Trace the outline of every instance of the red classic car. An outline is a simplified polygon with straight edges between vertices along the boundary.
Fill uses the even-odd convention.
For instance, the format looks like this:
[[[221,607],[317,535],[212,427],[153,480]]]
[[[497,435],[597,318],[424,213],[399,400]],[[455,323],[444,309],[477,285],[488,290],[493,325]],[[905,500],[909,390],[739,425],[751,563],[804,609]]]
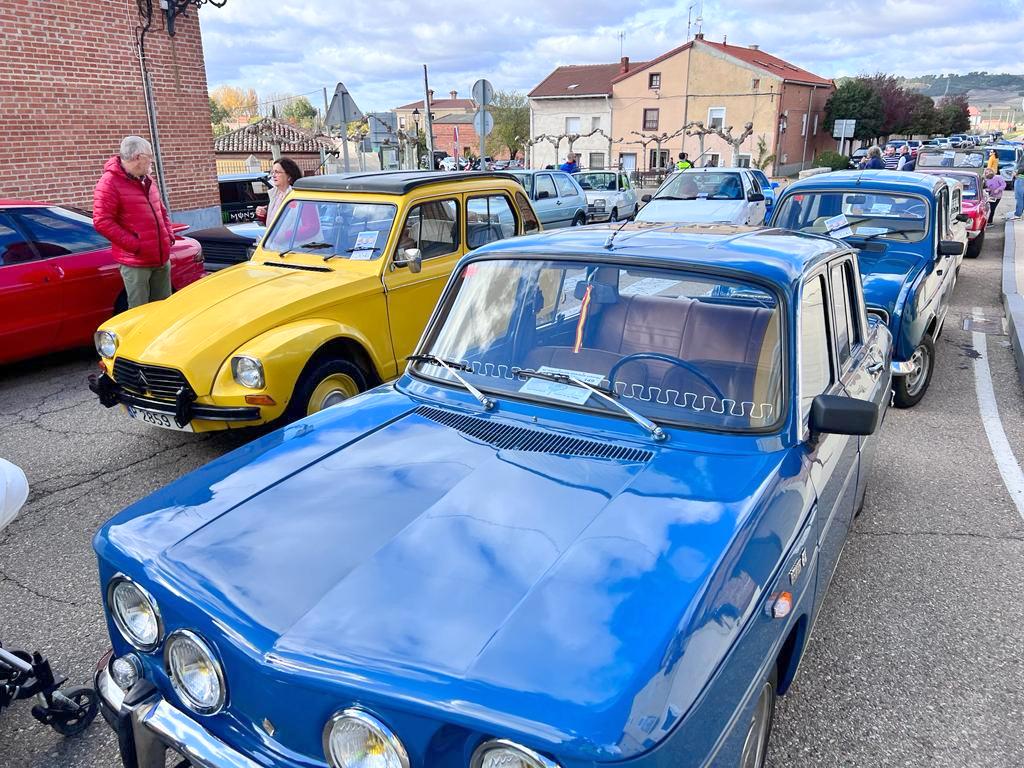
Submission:
[[[0,199],[0,364],[74,347],[91,345],[94,331],[99,324],[127,307],[121,276],[111,254],[109,241],[94,230],[90,215],[73,209],[38,202]],[[178,290],[203,276],[203,258],[199,243],[181,235],[188,225],[174,225],[176,241],[171,253],[173,290]]]
[[[952,215],[962,214],[967,217],[964,221],[967,230],[968,242],[965,253],[966,258],[977,258],[981,253],[989,215],[989,197],[981,181],[979,174],[973,171],[929,168],[920,172],[941,176],[961,183],[963,188],[959,210],[956,204],[956,193],[951,194]]]

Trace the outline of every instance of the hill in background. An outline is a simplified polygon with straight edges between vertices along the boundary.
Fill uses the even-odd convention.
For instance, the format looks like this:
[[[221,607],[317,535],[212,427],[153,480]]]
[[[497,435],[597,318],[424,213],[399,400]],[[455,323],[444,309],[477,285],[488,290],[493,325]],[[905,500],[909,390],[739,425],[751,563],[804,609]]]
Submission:
[[[1024,76],[1005,73],[995,74],[982,71],[969,73],[964,75],[930,75],[902,78],[902,86],[932,96],[936,101],[946,95],[967,94],[969,103],[981,110],[1022,110],[1022,97],[1024,97]]]

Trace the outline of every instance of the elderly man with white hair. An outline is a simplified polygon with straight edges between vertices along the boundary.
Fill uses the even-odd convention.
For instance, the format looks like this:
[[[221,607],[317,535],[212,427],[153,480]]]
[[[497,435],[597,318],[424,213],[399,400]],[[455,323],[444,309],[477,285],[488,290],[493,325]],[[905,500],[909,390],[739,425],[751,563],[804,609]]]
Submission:
[[[158,187],[150,175],[153,159],[153,148],[145,138],[130,135],[122,140],[119,153],[108,160],[94,191],[93,217],[95,229],[112,243],[113,258],[119,263],[129,308],[169,297],[171,291],[170,268],[170,254],[174,241],[169,216],[163,205]]]

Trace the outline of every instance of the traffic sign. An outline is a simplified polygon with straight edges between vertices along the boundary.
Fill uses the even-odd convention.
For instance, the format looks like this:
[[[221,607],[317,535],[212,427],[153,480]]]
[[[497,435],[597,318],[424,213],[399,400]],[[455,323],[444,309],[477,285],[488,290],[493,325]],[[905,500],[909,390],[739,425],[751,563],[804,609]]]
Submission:
[[[493,129],[494,122],[492,114],[482,109],[475,112],[473,120],[473,125],[477,135],[482,137],[490,134]]]
[[[339,82],[336,87],[335,92],[327,112],[325,121],[328,126],[335,127],[342,127],[351,122],[362,120],[364,116],[352,98],[344,84]]]
[[[833,137],[837,139],[853,138],[856,126],[856,120],[848,119],[838,120],[834,120]]]
[[[482,109],[493,102],[494,92],[492,84],[487,79],[479,79],[474,84],[472,90],[472,98]]]

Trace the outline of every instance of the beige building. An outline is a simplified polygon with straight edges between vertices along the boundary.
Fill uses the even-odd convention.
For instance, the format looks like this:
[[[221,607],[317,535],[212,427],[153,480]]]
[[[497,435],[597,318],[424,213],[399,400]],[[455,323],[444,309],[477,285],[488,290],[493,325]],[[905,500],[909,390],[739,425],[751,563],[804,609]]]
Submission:
[[[452,115],[473,115],[476,110],[476,104],[472,99],[458,98],[458,92],[454,90],[450,91],[448,99],[435,99],[434,89],[430,89],[428,95],[431,105],[431,111],[435,120]],[[424,104],[423,99],[415,102],[398,107],[394,110],[397,119],[398,129],[403,131],[424,130],[425,125]]]
[[[754,46],[737,46],[709,41],[698,35],[695,39],[645,64],[629,68],[613,80],[612,119],[616,134],[625,140],[617,145],[616,163],[620,158],[623,166],[650,169],[671,165],[684,150],[696,165],[748,165],[757,157],[757,139],[763,138],[768,155],[777,155],[771,171],[777,175],[788,175],[810,166],[817,152],[831,147],[834,142],[822,129],[825,104],[834,87],[832,82],[771,55]],[[684,124],[698,120],[708,127],[732,127],[732,134],[738,137],[748,122],[753,124],[753,134],[742,143],[735,157],[733,147],[716,135],[701,137],[677,133]],[[660,144],[652,140],[658,135],[673,136]]]

